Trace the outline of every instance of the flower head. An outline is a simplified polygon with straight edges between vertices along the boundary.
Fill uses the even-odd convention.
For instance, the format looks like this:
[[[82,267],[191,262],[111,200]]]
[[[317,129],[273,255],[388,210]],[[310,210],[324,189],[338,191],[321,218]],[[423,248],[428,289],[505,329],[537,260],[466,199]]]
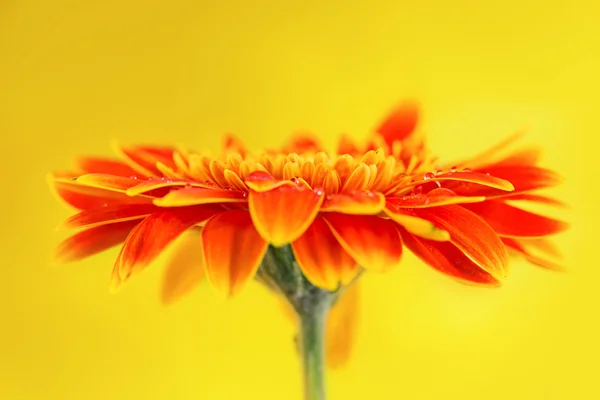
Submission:
[[[383,121],[370,141],[363,147],[344,137],[335,153],[323,151],[317,141],[304,137],[296,138],[281,150],[252,155],[238,140],[227,138],[223,154],[215,157],[175,147],[117,146],[118,159],[86,157],[79,160],[78,171],[68,174],[53,174],[52,183],[58,196],[80,211],[66,221],[65,226],[81,230],[59,246],[58,253],[63,260],[78,260],[117,245],[122,245],[112,273],[112,286],[116,287],[151,263],[164,249],[185,232],[197,231],[196,246],[202,254],[206,276],[214,287],[227,294],[235,294],[256,274],[269,247],[290,246],[296,261],[304,276],[315,286],[332,292],[351,282],[361,270],[383,271],[399,264],[404,246],[434,268],[462,282],[491,286],[496,286],[508,271],[508,249],[521,254],[533,263],[552,268],[558,265],[531,252],[530,248],[552,250],[544,238],[567,228],[565,223],[526,211],[512,204],[519,201],[559,204],[555,200],[532,192],[559,184],[560,179],[556,173],[537,166],[537,151],[527,150],[501,156],[501,152],[512,139],[481,155],[453,166],[443,164],[429,155],[425,142],[417,130],[418,114],[416,104],[404,103]]]

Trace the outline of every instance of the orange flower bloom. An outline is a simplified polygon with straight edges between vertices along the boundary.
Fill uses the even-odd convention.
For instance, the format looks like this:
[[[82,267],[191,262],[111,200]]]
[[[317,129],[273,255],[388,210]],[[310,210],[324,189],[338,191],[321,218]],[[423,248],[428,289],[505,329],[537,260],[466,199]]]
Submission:
[[[79,161],[79,171],[67,174],[54,174],[52,184],[59,197],[80,211],[65,222],[66,227],[82,229],[59,246],[57,255],[65,261],[78,260],[122,243],[112,274],[112,286],[116,287],[149,264],[170,244],[185,232],[198,232],[186,244],[202,251],[199,261],[205,267],[191,272],[183,264],[173,263],[165,279],[172,295],[188,291],[205,273],[212,286],[229,295],[235,294],[256,274],[269,247],[290,245],[297,264],[307,279],[315,286],[332,291],[353,281],[361,270],[384,271],[399,264],[404,246],[432,267],[462,282],[495,287],[508,272],[509,249],[542,267],[559,268],[558,264],[533,252],[538,249],[550,256],[556,253],[544,237],[565,230],[566,223],[520,209],[513,202],[524,201],[559,205],[558,201],[532,192],[559,184],[561,180],[555,172],[537,166],[537,150],[524,150],[502,156],[502,152],[514,137],[473,159],[453,165],[442,164],[429,155],[424,139],[417,130],[418,112],[416,105],[406,102],[384,120],[369,143],[361,147],[345,136],[335,153],[324,152],[316,141],[306,137],[297,137],[281,150],[255,155],[250,153],[235,139],[228,137],[223,155],[215,157],[171,147],[118,147],[119,159],[85,157]]]

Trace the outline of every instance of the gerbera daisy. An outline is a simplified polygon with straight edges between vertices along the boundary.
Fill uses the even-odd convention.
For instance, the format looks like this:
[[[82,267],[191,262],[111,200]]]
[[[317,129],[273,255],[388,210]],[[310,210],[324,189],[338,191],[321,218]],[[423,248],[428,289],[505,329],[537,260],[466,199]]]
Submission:
[[[322,398],[323,331],[327,312],[338,299],[351,307],[356,295],[353,284],[362,271],[384,271],[399,264],[404,246],[434,268],[462,282],[496,287],[508,272],[509,250],[519,253],[535,264],[556,269],[556,264],[531,252],[532,247],[554,253],[545,237],[567,228],[565,223],[515,207],[511,201],[529,201],[554,204],[559,202],[530,192],[559,184],[560,180],[556,173],[536,166],[537,154],[533,149],[499,157],[507,142],[496,147],[493,151],[455,165],[441,164],[429,154],[422,136],[417,129],[418,111],[415,103],[403,103],[377,128],[373,139],[363,147],[344,137],[335,153],[323,151],[317,141],[298,136],[282,149],[252,155],[238,140],[227,138],[223,154],[215,157],[175,147],[116,146],[119,159],[85,157],[79,161],[76,173],[54,175],[51,182],[59,197],[80,211],[66,221],[65,226],[82,230],[59,245],[58,257],[71,261],[86,257],[122,243],[112,274],[111,285],[114,289],[150,264],[168,246],[185,232],[197,232],[188,243],[201,254],[200,264],[192,274],[174,263],[165,281],[177,292],[187,291],[204,273],[213,287],[229,296],[237,293],[253,277],[278,293],[298,314],[309,398]],[[335,340],[330,338],[330,354],[336,354]]]

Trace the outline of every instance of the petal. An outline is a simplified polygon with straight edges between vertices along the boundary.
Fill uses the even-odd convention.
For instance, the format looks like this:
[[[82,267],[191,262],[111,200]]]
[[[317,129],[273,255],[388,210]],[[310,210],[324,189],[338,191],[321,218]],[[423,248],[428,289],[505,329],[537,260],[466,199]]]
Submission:
[[[150,203],[152,199],[139,197],[135,198],[128,197],[125,193],[113,190],[102,189],[95,187],[85,185],[73,179],[60,178],[49,176],[49,185],[56,197],[71,206],[81,210],[114,205]]]
[[[200,234],[184,234],[175,242],[169,256],[162,282],[162,288],[161,299],[164,304],[170,304],[182,298],[197,286],[201,282],[204,277],[204,267],[201,238]]]
[[[400,236],[393,221],[374,216],[350,215],[335,213],[327,213],[322,216],[330,227],[333,233],[342,246],[354,259],[359,265],[365,268],[380,271],[396,266],[400,260],[402,252],[402,244]]]
[[[71,228],[83,227],[84,226],[88,227],[132,220],[141,219],[160,209],[152,204],[120,204],[115,205],[86,209],[72,216],[65,221],[64,226]]]
[[[154,205],[161,207],[177,207],[215,203],[232,203],[247,202],[247,193],[231,190],[214,188],[210,189],[204,188],[191,187],[177,190],[173,190],[163,197],[154,200]]]
[[[568,224],[564,222],[532,213],[512,206],[497,200],[489,200],[483,203],[464,206],[482,218],[501,236],[518,237],[540,237],[555,234],[563,231],[568,228]]]
[[[432,222],[426,220],[406,213],[407,211],[390,204],[390,206],[384,209],[385,214],[391,218],[396,223],[402,226],[409,232],[424,238],[437,241],[446,241],[450,240],[450,236],[448,232],[435,226]]]
[[[443,188],[437,188],[425,194],[415,194],[399,197],[387,197],[387,207],[394,206],[398,208],[423,208],[430,207],[453,204],[481,202],[485,200],[485,197],[479,196],[458,196],[451,190]]]
[[[329,367],[334,368],[338,368],[344,366],[350,357],[355,338],[355,334],[358,324],[360,308],[360,296],[359,283],[355,282],[341,296],[331,310],[326,323],[326,361]]]
[[[113,142],[112,145],[114,151],[122,158],[125,163],[144,177],[156,177],[161,176],[161,172],[156,166],[157,162],[163,163],[171,168],[175,168],[173,157],[174,149],[165,147],[163,148],[143,146],[123,146],[117,142]]]
[[[113,224],[99,226],[84,230],[64,240],[57,248],[55,258],[61,262],[71,262],[80,260],[96,254],[113,247],[125,241],[127,237],[140,221],[126,221]]]
[[[547,196],[528,193],[519,193],[514,195],[511,194],[504,197],[503,196],[503,200],[508,201],[513,201],[511,200],[520,201],[527,201],[545,204],[560,207],[569,207],[566,203],[559,200]]]
[[[450,205],[432,208],[414,209],[415,215],[433,222],[437,227],[445,230],[450,233],[452,243],[462,251],[474,262],[495,278],[505,277],[508,270],[508,256],[506,248],[494,230],[481,218],[474,213],[461,206],[455,205]]]
[[[383,211],[386,201],[385,197],[382,193],[376,192],[369,192],[355,191],[355,192],[331,195],[326,197],[321,207],[321,212],[337,212],[347,214],[355,214],[362,215],[369,214],[376,215]]]
[[[487,286],[497,286],[501,283],[472,261],[460,250],[450,242],[437,242],[425,239],[411,234],[407,231],[401,228],[401,232],[404,244],[412,252],[423,261],[437,270],[462,282]]]
[[[268,244],[256,231],[248,212],[236,210],[232,210],[218,214],[207,222],[202,233],[203,247],[205,258],[207,276],[212,286],[221,292],[230,296],[236,294],[249,279],[253,278],[268,248]]]
[[[464,161],[454,164],[460,166],[471,166],[471,168],[475,168],[484,165],[488,165],[490,162],[490,160],[495,160],[500,152],[507,148],[525,135],[526,131],[524,130],[520,130],[507,137],[500,142],[476,156]]]
[[[311,225],[299,239],[292,243],[292,248],[297,262],[307,279],[314,285],[334,292],[339,286],[347,284],[356,276],[360,269],[354,260],[343,248],[332,233],[329,227],[321,217],[317,217]]]
[[[545,258],[540,257],[533,254],[527,249],[522,240],[520,240],[509,238],[502,238],[503,242],[510,248],[525,258],[529,262],[540,267],[551,270],[556,271],[564,271],[565,267],[557,262],[551,261]]]
[[[435,175],[431,173],[424,174],[423,178],[411,183],[411,186],[415,186],[425,184],[430,182],[457,181],[475,184],[504,191],[511,191],[515,189],[512,183],[508,180],[502,179],[492,174],[469,171],[459,171],[457,172],[449,172]]]
[[[284,187],[291,187],[295,186],[293,182],[286,180],[278,180],[268,173],[263,171],[255,171],[250,173],[248,177],[245,182],[247,186],[251,189],[256,192],[265,192],[270,191],[277,188]]]
[[[107,174],[128,177],[135,176],[139,173],[126,164],[118,160],[98,157],[83,157],[78,160],[77,164],[81,169],[87,173],[94,173]]]
[[[182,179],[174,179],[152,178],[147,180],[140,182],[135,186],[129,188],[126,192],[128,196],[137,196],[141,194],[147,194],[158,190],[159,189],[165,189],[175,187],[195,187],[211,189],[218,187],[211,184],[202,183],[194,181]]]
[[[302,235],[314,220],[319,210],[324,198],[323,192],[299,187],[290,187],[285,186],[264,192],[249,192],[249,210],[256,229],[262,237],[274,246],[278,247],[294,241]]]
[[[139,181],[135,178],[119,176],[107,174],[94,173],[92,174],[87,174],[77,177],[76,182],[86,186],[115,191],[120,192],[125,192],[126,190],[139,184]]]
[[[149,264],[174,240],[191,227],[208,219],[223,209],[217,207],[205,206],[190,207],[170,209],[157,211],[146,218],[133,230],[127,239],[119,255],[114,267],[111,283],[114,290],[133,273],[139,272]]]
[[[386,143],[391,144],[395,141],[402,141],[404,140],[413,133],[417,125],[419,117],[419,107],[417,103],[412,101],[406,101],[401,104],[386,118],[376,130],[376,132],[382,135]]]

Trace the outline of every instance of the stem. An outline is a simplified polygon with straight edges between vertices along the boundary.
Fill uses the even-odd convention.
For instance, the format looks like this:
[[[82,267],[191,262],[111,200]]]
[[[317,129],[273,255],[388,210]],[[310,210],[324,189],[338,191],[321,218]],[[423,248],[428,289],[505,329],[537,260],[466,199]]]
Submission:
[[[299,313],[300,330],[299,335],[299,341],[302,359],[304,376],[304,396],[305,400],[323,400],[326,398],[325,393],[325,332],[326,320],[330,307],[331,302],[329,297],[325,296],[319,296],[304,307]]]

